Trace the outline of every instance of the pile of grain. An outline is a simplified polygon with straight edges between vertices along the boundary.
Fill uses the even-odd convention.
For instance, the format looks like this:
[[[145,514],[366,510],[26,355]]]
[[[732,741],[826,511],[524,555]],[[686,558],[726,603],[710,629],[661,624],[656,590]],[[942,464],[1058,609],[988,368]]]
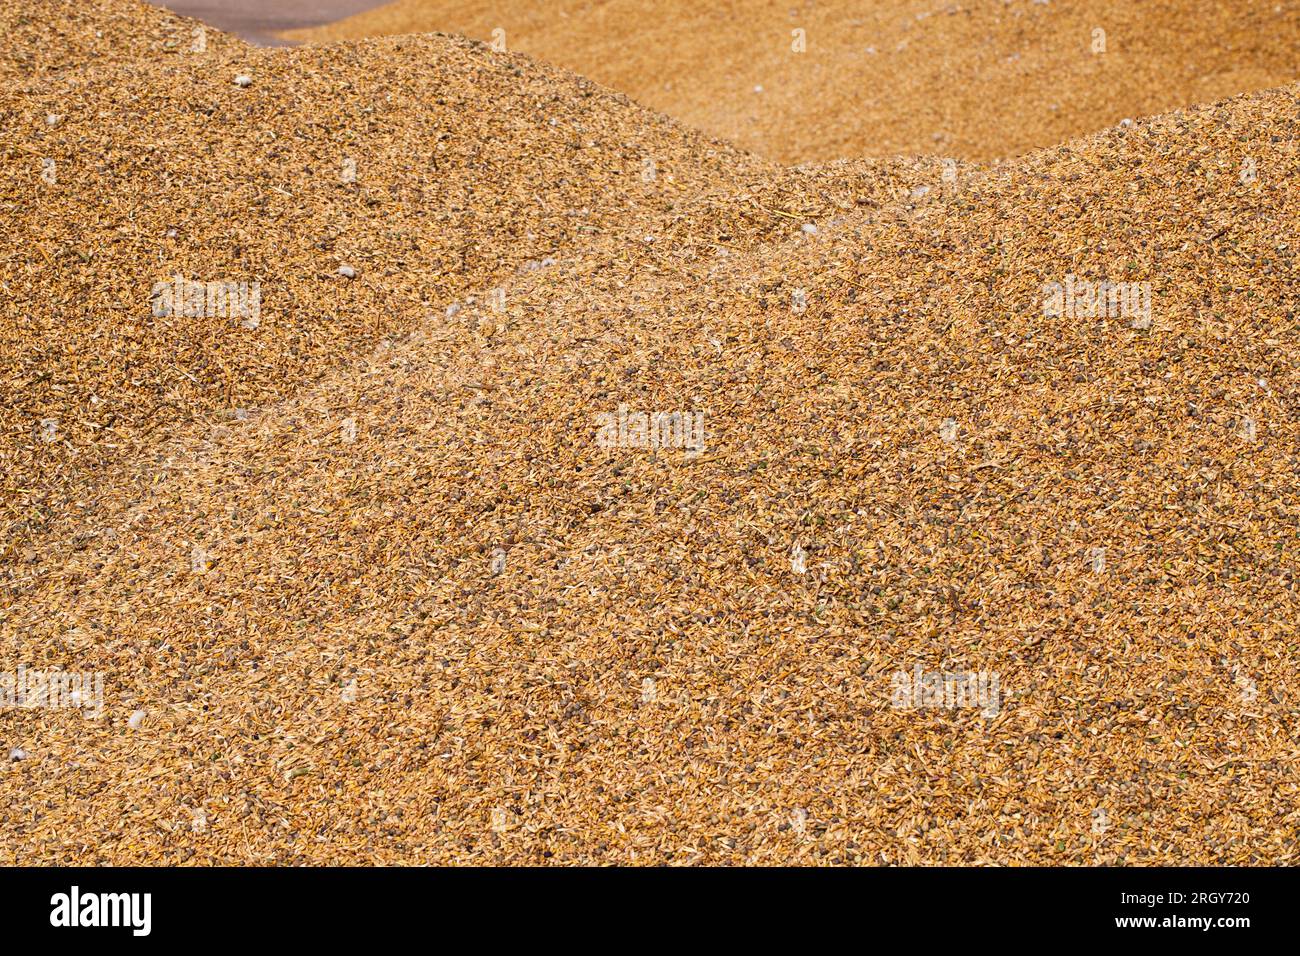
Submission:
[[[584,81],[463,40],[426,36],[376,41],[347,50],[266,51],[240,47],[194,63],[178,58],[69,75],[0,95],[0,108],[10,120],[0,140],[1,202],[9,227],[0,242],[7,294],[0,302],[0,340],[8,366],[0,381],[0,461],[14,481],[0,518],[39,524],[49,493],[108,457],[138,453],[158,428],[200,413],[233,413],[283,398],[326,367],[529,269],[614,237],[657,235],[692,244],[687,254],[709,256],[798,231],[806,220],[887,200],[938,174],[938,163],[880,162],[819,170],[781,170],[695,134]],[[154,314],[154,288],[177,274],[190,281],[259,283],[260,313],[255,329],[238,319]]]
[[[169,59],[204,60],[209,53],[243,47],[242,41],[190,18],[182,17],[139,0],[23,0],[0,9],[0,80],[10,84],[79,68],[130,64]]]
[[[219,59],[216,68],[157,64],[5,94],[4,114],[19,117],[0,154],[28,177],[3,197],[24,231],[5,248],[6,465],[0,560],[0,666],[103,673],[105,711],[0,710],[0,802],[1,862],[442,863],[1297,863],[1300,645],[1294,571],[1300,533],[1296,222],[1300,88],[1290,87],[1120,127],[988,171],[923,159],[784,171],[689,133],[579,80],[459,40],[425,37]],[[259,328],[149,316],[141,295],[171,271],[261,276],[265,289]],[[894,707],[895,674],[995,672],[1001,695],[989,709]],[[704,449],[602,444],[602,422],[620,409],[703,412]],[[1151,315],[1056,314],[1043,307],[1050,283],[1149,282]],[[48,149],[72,168],[65,197],[22,165]],[[56,442],[33,441],[48,407],[60,413]],[[340,155],[360,155],[356,184],[334,179]],[[69,103],[67,127],[37,122],[57,102]]]
[[[726,4],[671,0],[517,0],[489,5],[473,0],[401,0],[335,24],[289,33],[290,38],[314,42],[435,30],[493,40],[578,72],[705,131],[782,162],[819,161],[841,157],[933,153],[983,161],[1057,143],[1139,116],[1290,82],[1297,76],[1295,49],[1300,45],[1300,5],[1294,0],[1243,0],[1229,4],[1160,0],[1057,0],[878,0],[869,4],[839,0],[797,5],[781,0],[741,0]]]

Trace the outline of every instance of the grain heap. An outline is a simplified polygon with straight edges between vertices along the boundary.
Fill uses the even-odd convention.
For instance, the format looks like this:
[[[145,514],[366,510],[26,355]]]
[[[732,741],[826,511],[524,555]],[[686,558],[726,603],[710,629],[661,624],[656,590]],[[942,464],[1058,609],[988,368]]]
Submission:
[[[1295,52],[1300,43],[1300,4],[1295,0],[1238,0],[1229,4],[1178,0],[1077,0],[1049,3],[1044,0],[824,0],[800,6],[781,0],[740,0],[725,4],[677,0],[512,0],[488,4],[473,0],[399,0],[337,23],[287,34],[310,42],[437,30],[498,41],[606,84],[695,127],[782,162],[823,161],[840,157],[932,153],[984,161],[1058,143],[1144,115],[1283,84],[1298,77]]]
[[[938,162],[886,161],[813,170],[783,170],[701,137],[578,78],[459,39],[425,36],[369,42],[350,49],[271,51],[238,47],[193,62],[177,57],[61,76],[26,90],[0,92],[6,127],[0,138],[0,202],[9,226],[0,242],[7,294],[0,303],[0,338],[10,373],[0,377],[0,460],[8,474],[25,475],[0,517],[28,521],[69,476],[92,474],[102,458],[137,452],[158,428],[197,413],[237,411],[280,399],[327,367],[532,267],[609,237],[664,235],[692,256],[739,248],[796,230],[806,220],[888,200],[940,175]],[[156,286],[175,276],[191,281],[257,283],[257,315],[213,317],[203,310],[155,309]]]
[[[23,0],[0,9],[0,81],[12,83],[74,69],[112,65],[135,64],[160,59],[206,60],[207,54],[243,46],[242,41],[188,17],[182,17],[139,0]]]
[[[582,82],[448,38],[419,37],[223,61],[254,78],[215,129],[273,131],[263,164],[247,161],[247,139],[216,137],[157,181],[232,218],[161,258],[151,201],[121,215],[111,177],[83,164],[72,180],[99,268],[51,248],[49,296],[89,297],[107,317],[135,308],[154,272],[216,264],[274,278],[291,291],[262,350],[197,323],[166,341],[194,373],[223,362],[240,370],[186,391],[185,408],[154,427],[123,404],[120,422],[75,432],[45,460],[28,440],[41,406],[26,405],[5,430],[21,489],[6,488],[0,575],[0,640],[25,667],[105,674],[104,711],[0,710],[0,749],[21,754],[0,772],[0,862],[393,863],[1296,863],[1300,757],[1295,557],[1300,545],[1297,264],[1288,229],[1300,215],[1299,88],[1288,87],[1122,126],[987,171],[923,160],[783,171],[688,134]],[[116,336],[21,325],[8,304],[5,351],[31,349],[10,394],[74,403],[90,388],[160,390],[161,345],[138,348],[108,369],[90,364]],[[35,89],[3,105],[26,120],[3,146],[14,164],[51,97],[98,104],[144,98],[179,117],[222,102],[179,66],[148,77]],[[363,139],[382,212],[365,218],[303,171],[333,167],[335,139],[388,96],[410,103]],[[523,102],[546,91],[598,143],[654,136],[654,147],[566,160],[569,182],[546,164]],[[413,100],[421,82],[460,102],[467,131],[433,181],[403,169],[421,143],[439,143],[438,112]],[[979,707],[915,705],[897,691],[915,671],[986,675]],[[33,239],[67,243],[75,205],[43,208],[17,191],[5,195]],[[458,203],[476,255],[413,275],[446,251],[432,220]],[[681,412],[689,438],[657,446],[635,428],[638,413]],[[4,255],[11,297],[41,303],[42,288],[15,244]],[[335,219],[349,254],[320,265],[309,244]],[[346,122],[314,111],[347,82],[362,88]],[[321,315],[336,345],[315,346]],[[563,221],[579,201],[588,230]],[[547,244],[510,232],[511,215]],[[207,221],[183,207],[187,231]],[[666,157],[643,179],[644,156]]]

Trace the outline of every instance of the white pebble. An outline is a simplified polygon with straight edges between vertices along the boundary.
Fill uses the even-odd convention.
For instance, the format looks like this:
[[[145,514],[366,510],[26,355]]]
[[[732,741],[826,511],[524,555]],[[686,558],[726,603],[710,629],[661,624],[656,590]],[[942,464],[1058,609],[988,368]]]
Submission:
[[[16,747],[11,749],[10,754],[10,759],[14,761],[18,761],[26,759],[28,755],[27,752],[20,748]]]
[[[239,74],[234,79],[234,84],[242,88],[245,88],[251,85],[252,81],[251,75],[243,74]]]
[[[146,715],[145,710],[135,710],[130,716],[128,720],[128,726],[132,729],[138,729],[141,725]]]
[[[818,228],[814,223],[806,223],[801,226],[802,233],[808,234],[817,234]]]
[[[355,278],[356,274],[356,270],[353,267],[346,265],[338,267],[338,275],[350,279]]]

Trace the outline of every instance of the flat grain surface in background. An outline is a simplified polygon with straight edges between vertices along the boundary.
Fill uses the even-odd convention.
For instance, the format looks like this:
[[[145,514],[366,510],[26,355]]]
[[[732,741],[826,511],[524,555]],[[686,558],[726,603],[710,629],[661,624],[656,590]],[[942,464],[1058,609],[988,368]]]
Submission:
[[[584,75],[690,125],[778,162],[798,163],[905,154],[949,155],[977,163],[1014,156],[1141,117],[1293,81],[1300,41],[1300,5],[1294,0],[1238,0],[1226,4],[1197,0],[1077,0],[1042,4],[1033,0],[824,0],[808,5],[779,0],[607,0],[598,4],[587,0],[401,0],[342,22],[287,34],[292,39],[311,42],[436,31],[490,41]]]

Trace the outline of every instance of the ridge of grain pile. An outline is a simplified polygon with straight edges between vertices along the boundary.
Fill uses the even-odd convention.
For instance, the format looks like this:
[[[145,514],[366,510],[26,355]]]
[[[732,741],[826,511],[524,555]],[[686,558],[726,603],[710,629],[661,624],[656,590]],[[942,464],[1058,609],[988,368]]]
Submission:
[[[672,257],[672,238],[596,246],[511,278],[502,297],[486,298],[338,368],[245,420],[177,422],[164,452],[134,457],[86,508],[89,519],[6,570],[1,639],[46,662],[104,673],[116,705],[98,719],[57,711],[0,715],[0,742],[29,754],[0,777],[4,861],[299,863],[852,863],[1295,864],[1298,628],[1296,262],[1289,230],[1300,214],[1299,91],[1294,85],[1120,127],[803,230],[796,212],[785,236],[708,260]],[[899,704],[897,685],[915,672],[996,675],[982,708]],[[609,423],[661,410],[692,424],[689,445]],[[375,257],[345,291],[388,265]],[[122,726],[138,708],[150,717],[129,735]],[[305,56],[360,57],[346,46]]]
[[[173,423],[208,414],[232,416],[281,400],[331,366],[361,354],[470,298],[486,299],[505,279],[598,242],[659,236],[710,255],[790,230],[790,221],[888,202],[917,182],[939,176],[934,161],[894,161],[786,171],[701,136],[578,77],[460,39],[427,35],[305,50],[222,49],[200,58],[143,56],[133,65],[76,70],[1,92],[0,204],[9,225],[0,241],[6,293],[0,301],[0,464],[12,480],[0,500],[0,523],[10,530],[0,554],[25,550],[24,539],[57,509],[92,497],[107,462],[145,453]],[[245,290],[257,314],[166,305],[177,279],[209,289],[229,282]]]
[[[936,153],[984,161],[1054,144],[1136,117],[1292,82],[1297,78],[1295,51],[1300,45],[1300,3],[1295,0],[1236,0],[1232,3],[1189,3],[1184,0],[1081,0],[1047,3],[1042,0],[873,0],[824,0],[800,7],[775,0],[738,0],[720,5],[681,0],[511,0],[489,4],[473,0],[402,0],[331,24],[286,34],[311,42],[433,30],[476,36],[576,71],[702,130],[781,162],[809,162],[852,156]]]

